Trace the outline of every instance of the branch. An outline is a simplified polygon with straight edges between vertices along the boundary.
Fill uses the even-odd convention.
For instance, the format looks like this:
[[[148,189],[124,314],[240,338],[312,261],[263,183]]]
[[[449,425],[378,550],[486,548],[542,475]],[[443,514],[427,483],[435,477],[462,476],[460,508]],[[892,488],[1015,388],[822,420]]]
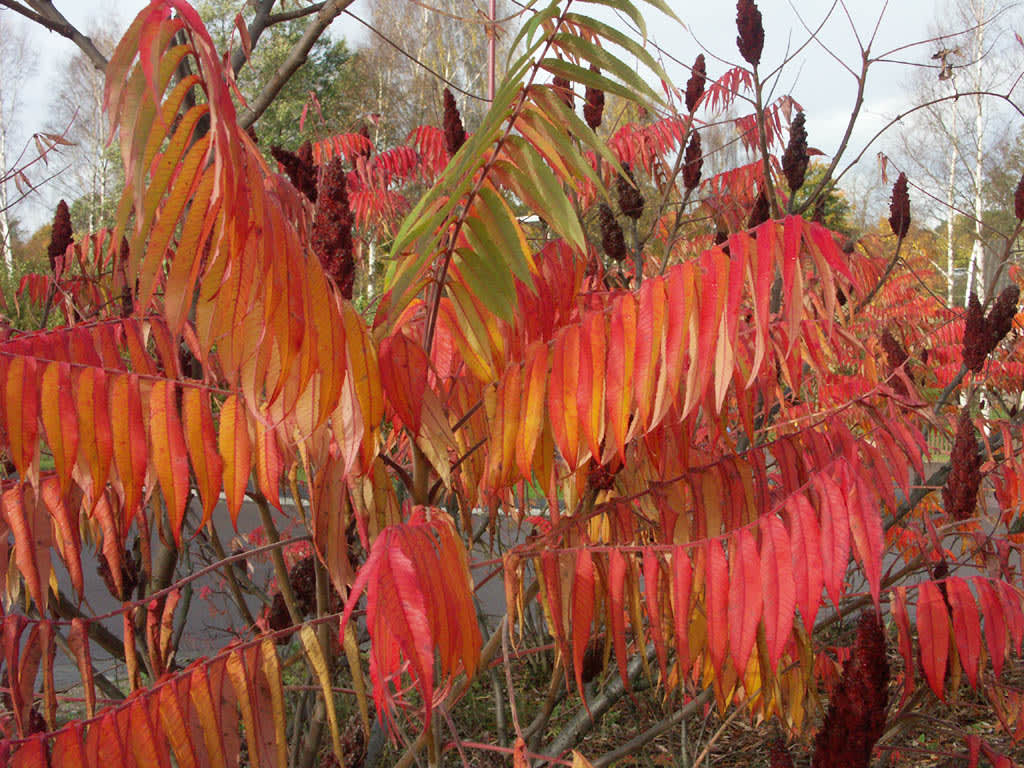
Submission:
[[[70,40],[77,45],[98,70],[105,71],[107,64],[107,59],[96,47],[90,38],[84,35],[65,18],[54,6],[50,0],[26,0],[32,8],[26,8],[14,0],[0,0],[0,6],[6,7],[16,12],[47,29],[56,33]]]
[[[263,32],[270,24],[270,13],[276,0],[260,0],[253,19],[248,26],[248,36],[250,40],[250,50],[255,49],[258,41]],[[231,64],[232,70],[236,77],[247,61],[247,57],[243,48],[241,45],[231,53]]]
[[[319,10],[295,45],[259,94],[247,108],[243,110],[238,122],[243,129],[249,128],[266,110],[289,79],[306,61],[310,50],[327,28],[354,0],[328,0]]]

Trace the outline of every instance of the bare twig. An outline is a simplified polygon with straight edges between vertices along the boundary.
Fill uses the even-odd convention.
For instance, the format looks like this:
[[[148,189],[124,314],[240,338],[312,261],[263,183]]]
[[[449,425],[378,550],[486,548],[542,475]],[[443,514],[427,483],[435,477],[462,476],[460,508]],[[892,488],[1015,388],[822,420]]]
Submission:
[[[106,57],[98,50],[90,38],[83,34],[60,13],[50,0],[26,0],[31,8],[26,7],[15,0],[0,0],[0,4],[16,12],[47,29],[56,33],[68,39],[77,45],[98,70],[105,71],[108,61]]]

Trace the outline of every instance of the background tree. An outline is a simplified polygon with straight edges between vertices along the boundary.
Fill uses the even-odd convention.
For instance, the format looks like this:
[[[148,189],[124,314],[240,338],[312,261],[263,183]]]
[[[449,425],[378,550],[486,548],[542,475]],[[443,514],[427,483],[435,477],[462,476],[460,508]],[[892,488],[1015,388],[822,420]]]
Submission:
[[[20,110],[22,88],[26,78],[30,76],[34,66],[35,54],[28,46],[26,36],[10,26],[5,15],[0,15],[0,256],[9,275],[13,268],[14,233],[12,229],[11,209],[16,195],[12,195],[10,188],[14,180],[11,173],[28,159],[21,150],[17,116]]]

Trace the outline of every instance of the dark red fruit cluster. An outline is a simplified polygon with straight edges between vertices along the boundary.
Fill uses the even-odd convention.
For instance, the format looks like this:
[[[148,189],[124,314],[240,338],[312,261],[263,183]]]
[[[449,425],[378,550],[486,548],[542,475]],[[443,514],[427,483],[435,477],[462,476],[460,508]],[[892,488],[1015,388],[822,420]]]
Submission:
[[[784,742],[780,737],[776,737],[772,743],[769,752],[769,761],[770,768],[794,768],[794,763]]]
[[[443,126],[446,146],[449,156],[454,156],[466,141],[466,135],[462,120],[453,95],[447,87],[443,92],[443,103],[444,107],[443,120]]]
[[[354,221],[347,196],[346,177],[341,158],[336,156],[327,166],[321,179],[319,200],[317,204],[311,238],[311,245],[327,275],[332,279],[344,298],[351,299],[353,291],[355,270],[353,251],[352,228]]]
[[[317,197],[317,170],[313,162],[312,149],[311,143],[307,141],[299,147],[298,152],[294,153],[277,146],[271,147],[271,154],[280,165],[294,186],[309,200],[315,204]]]
[[[907,186],[906,174],[901,172],[892,190],[889,221],[893,233],[902,239],[908,232],[911,221],[910,204]]]
[[[694,189],[699,185],[701,178],[703,160],[702,155],[701,138],[699,132],[694,130],[685,151],[684,157],[685,163],[683,170],[683,178],[685,189]]]
[[[306,616],[315,612],[316,608],[316,582],[314,557],[310,555],[297,561],[290,570],[288,576],[296,601],[296,607],[302,615]]]
[[[811,764],[812,768],[868,768],[874,746],[883,733],[885,728],[890,670],[886,656],[886,640],[879,616],[872,611],[861,616],[855,643],[850,657],[844,665],[843,676],[833,695],[822,727],[815,739],[815,749]]]
[[[61,199],[57,206],[52,228],[51,239],[47,249],[51,271],[56,271],[57,259],[63,256],[68,246],[73,243],[73,236],[72,225],[68,206],[65,200]]]
[[[943,503],[946,514],[953,520],[961,521],[974,516],[976,509],[978,492],[982,478],[980,469],[981,459],[973,425],[969,414],[966,410],[961,412],[953,448],[950,457],[951,469],[942,492]]]
[[[1011,285],[1002,291],[994,303],[987,317],[983,315],[982,307],[975,293],[969,297],[965,318],[965,325],[962,346],[963,361],[968,370],[978,373],[982,370],[985,360],[1012,328],[1020,296],[1019,286]]]
[[[783,172],[790,190],[794,192],[801,188],[804,182],[809,160],[807,142],[807,133],[805,127],[805,115],[801,110],[795,117],[790,127],[790,137],[782,159]]]
[[[131,551],[126,549],[122,555],[120,568],[123,591],[118,591],[109,562],[105,554],[101,552],[98,558],[97,571],[111,595],[121,601],[128,600],[138,584],[140,575],[140,564]]]
[[[752,229],[769,220],[770,216],[770,205],[765,191],[761,188],[753,206],[747,224],[747,229]]]
[[[605,95],[602,89],[587,86],[585,93],[585,102],[583,108],[584,118],[588,126],[595,131],[601,125],[605,101]],[[591,65],[590,70],[599,74],[597,66]]]
[[[688,111],[692,114],[705,90],[706,78],[706,66],[704,54],[699,54],[696,59],[691,70],[691,74],[687,82],[685,96],[685,101]]]
[[[737,0],[737,27],[738,31],[737,44],[741,54],[746,61],[755,67],[759,64],[764,44],[764,32],[761,14],[753,0]]]
[[[615,184],[619,207],[623,215],[635,220],[639,219],[643,212],[645,200],[638,187],[635,177],[629,164],[624,162],[623,167],[624,173],[617,176]]]
[[[888,329],[883,334],[881,341],[882,347],[887,357],[887,361],[891,370],[897,369],[905,363],[909,356],[907,352]]]
[[[554,76],[552,83],[552,88],[554,91],[570,110],[574,110],[574,95],[571,82],[566,78],[559,76]]]
[[[618,263],[626,259],[627,251],[622,229],[617,221],[613,212],[607,204],[601,203],[598,210],[599,225],[602,238],[602,246],[607,256]]]

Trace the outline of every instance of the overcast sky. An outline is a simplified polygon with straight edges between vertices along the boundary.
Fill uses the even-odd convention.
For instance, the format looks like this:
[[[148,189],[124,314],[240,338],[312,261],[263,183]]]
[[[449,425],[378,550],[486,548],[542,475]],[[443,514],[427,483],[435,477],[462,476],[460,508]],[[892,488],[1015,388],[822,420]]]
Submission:
[[[807,112],[808,142],[829,156],[838,144],[855,98],[856,82],[822,46],[812,43],[787,68],[775,91],[791,93]],[[741,61],[736,49],[735,9],[731,2],[667,0],[685,24],[684,28],[653,11],[649,14],[648,29],[651,40],[676,58],[690,64],[702,47],[732,63]],[[775,65],[808,38],[799,19],[816,28],[832,4],[823,0],[759,0],[766,30],[762,72]],[[25,22],[32,30],[32,38],[40,54],[38,75],[26,92],[19,127],[23,136],[46,127],[52,89],[48,87],[75,48],[68,40]],[[906,68],[881,62],[870,71],[864,107],[855,143],[862,145],[879,127],[909,104]],[[936,8],[943,0],[895,0],[888,4],[871,53],[875,55],[929,37],[928,29],[935,24]],[[857,69],[860,59],[854,32],[867,42],[886,3],[881,0],[848,0],[851,19],[838,9],[821,32],[820,39],[841,59]],[[115,16],[124,27],[146,3],[142,0],[55,0],[55,4],[78,28],[87,30],[96,18]],[[344,15],[335,24],[334,32],[356,45],[367,40],[366,28]],[[49,218],[54,201],[47,198],[19,214],[33,227]],[[924,63],[936,46],[927,45],[901,52],[897,57]],[[372,0],[357,0],[350,10],[354,15],[368,19]],[[666,67],[678,86],[685,85],[686,74],[666,59]],[[721,73],[726,65],[708,58],[709,75]],[[21,24],[22,20],[9,11],[0,11],[8,23]],[[872,147],[867,156],[874,157],[878,148]],[[445,0],[433,0],[441,8]]]

